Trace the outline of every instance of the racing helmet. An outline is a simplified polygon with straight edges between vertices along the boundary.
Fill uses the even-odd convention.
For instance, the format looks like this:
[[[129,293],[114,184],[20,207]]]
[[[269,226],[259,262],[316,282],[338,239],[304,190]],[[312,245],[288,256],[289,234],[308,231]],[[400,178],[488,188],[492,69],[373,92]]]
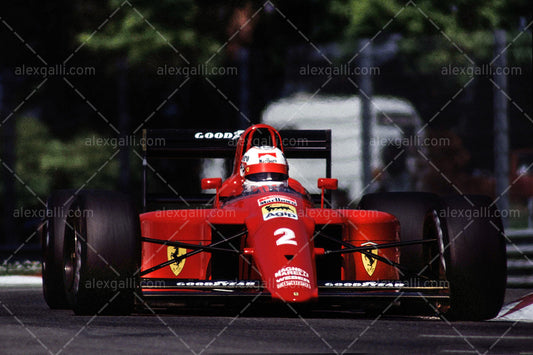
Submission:
[[[283,152],[278,148],[270,146],[253,146],[243,156],[241,161],[240,172],[241,176],[245,178],[245,187],[248,186],[276,185],[286,184],[288,180],[288,166]]]

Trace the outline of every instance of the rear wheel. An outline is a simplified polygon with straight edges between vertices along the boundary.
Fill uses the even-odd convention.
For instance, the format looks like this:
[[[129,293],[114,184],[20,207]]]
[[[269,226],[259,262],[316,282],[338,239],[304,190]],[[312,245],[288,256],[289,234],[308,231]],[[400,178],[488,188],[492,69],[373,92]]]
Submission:
[[[66,222],[67,214],[72,203],[75,198],[75,190],[59,190],[53,192],[47,201],[46,212],[46,221],[41,228],[42,262],[43,294],[46,302],[51,309],[67,309],[69,306],[66,296],[63,278],[63,245],[65,232],[67,227]]]
[[[447,278],[450,284],[450,309],[448,314],[452,319],[479,320],[492,318],[497,315],[503,303],[506,286],[506,249],[502,224],[498,211],[487,196],[466,195],[448,197],[444,198],[447,216],[446,221],[449,243],[446,254]]]
[[[76,314],[128,314],[132,312],[134,304],[134,293],[138,287],[141,247],[139,217],[132,203],[126,196],[117,193],[100,191],[92,191],[81,194],[73,206],[70,214],[74,216],[69,219],[75,229],[66,234],[64,248],[64,282],[68,301]]]

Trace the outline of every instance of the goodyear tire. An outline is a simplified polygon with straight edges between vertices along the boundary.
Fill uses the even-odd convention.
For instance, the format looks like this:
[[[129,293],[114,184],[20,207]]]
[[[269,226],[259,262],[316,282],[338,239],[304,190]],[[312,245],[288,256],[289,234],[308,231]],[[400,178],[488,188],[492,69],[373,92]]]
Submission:
[[[45,300],[49,307],[53,309],[67,309],[69,306],[66,296],[63,278],[63,246],[65,231],[67,227],[66,222],[67,214],[71,204],[75,197],[75,190],[59,190],[52,193],[52,195],[48,198],[46,206],[46,219],[40,230],[42,251],[42,268],[43,292]]]
[[[138,287],[141,247],[139,217],[131,201],[124,195],[117,193],[101,191],[89,191],[80,195],[72,207],[70,223],[75,227],[73,231],[66,230],[64,248],[64,280],[67,297],[70,305],[76,314],[128,314],[132,312],[134,305],[134,293]]]
[[[442,202],[439,196],[431,193],[417,192],[383,192],[364,195],[359,204],[359,209],[370,210],[376,210],[389,213],[395,216],[400,221],[400,238],[401,242],[428,239],[437,239],[437,243],[418,244],[400,247],[400,264],[410,271],[411,275],[402,275],[406,278],[417,275],[437,279],[444,278],[444,267],[443,246],[446,240],[445,229],[443,225],[444,221],[439,216],[438,211],[442,209]]]
[[[449,240],[446,255],[447,278],[450,284],[450,309],[447,314],[450,318],[464,320],[480,320],[493,318],[497,315],[503,303],[506,286],[506,250],[502,224],[497,209],[492,205],[490,198],[483,196],[466,195],[443,198],[446,205],[446,222]]]

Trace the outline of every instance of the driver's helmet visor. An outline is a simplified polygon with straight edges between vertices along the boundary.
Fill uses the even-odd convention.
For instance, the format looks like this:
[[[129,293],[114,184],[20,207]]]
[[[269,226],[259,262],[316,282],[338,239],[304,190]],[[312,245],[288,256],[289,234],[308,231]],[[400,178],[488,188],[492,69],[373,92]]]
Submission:
[[[288,179],[288,175],[283,173],[269,172],[259,172],[261,173],[250,174],[246,176],[246,179],[250,181],[258,182],[277,181],[285,181]]]
[[[259,164],[247,165],[244,170],[245,170],[245,179],[252,181],[283,181],[288,179],[288,168],[286,164],[270,163],[261,163]]]

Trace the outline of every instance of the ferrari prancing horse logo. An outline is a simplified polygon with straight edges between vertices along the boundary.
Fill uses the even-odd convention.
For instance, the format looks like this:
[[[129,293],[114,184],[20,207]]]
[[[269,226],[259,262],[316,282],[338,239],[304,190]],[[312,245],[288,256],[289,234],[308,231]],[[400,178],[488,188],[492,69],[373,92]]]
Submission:
[[[173,257],[185,255],[187,251],[185,248],[179,248],[176,251],[176,247],[171,246],[167,246],[167,256],[168,260],[171,260],[175,258]],[[173,273],[177,276],[181,273],[185,264],[186,259],[184,259],[178,263],[176,263],[170,264],[170,267]]]
[[[368,256],[362,253],[361,256],[362,258],[362,262],[365,269],[369,276],[372,276],[376,268],[377,264],[377,260],[374,258],[370,256]],[[361,244],[361,246],[366,246],[377,245],[377,244],[372,242],[369,242]],[[372,254],[377,255],[378,255],[378,249],[373,249],[368,251],[372,253]]]

